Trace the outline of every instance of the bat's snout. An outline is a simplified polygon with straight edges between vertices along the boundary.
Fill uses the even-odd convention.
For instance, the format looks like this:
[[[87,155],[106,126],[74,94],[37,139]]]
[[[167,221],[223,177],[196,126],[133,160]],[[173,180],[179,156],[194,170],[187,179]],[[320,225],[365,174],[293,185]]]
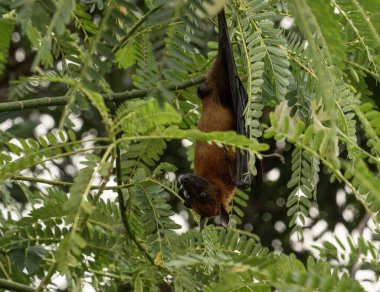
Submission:
[[[179,178],[179,182],[185,187],[187,187],[185,186],[189,184],[193,181],[192,177],[194,176],[191,174],[183,174],[185,175],[180,175]]]
[[[207,180],[197,175],[192,173],[190,173],[179,176],[179,181],[186,190],[191,193],[198,192],[200,192],[208,186],[209,184]]]
[[[179,174],[177,178],[178,182],[182,183],[182,179],[184,176],[185,175],[181,174],[180,175]]]

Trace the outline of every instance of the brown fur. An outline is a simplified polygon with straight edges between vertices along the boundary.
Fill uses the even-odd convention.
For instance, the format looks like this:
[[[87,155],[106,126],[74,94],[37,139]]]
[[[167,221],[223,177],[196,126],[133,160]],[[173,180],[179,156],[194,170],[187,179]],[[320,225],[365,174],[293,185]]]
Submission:
[[[214,144],[209,144],[203,141],[197,141],[195,145],[195,174],[206,179],[218,188],[212,194],[215,199],[213,206],[208,206],[211,204],[198,204],[194,201],[193,207],[198,213],[203,214],[207,217],[216,216],[219,212],[221,205],[227,210],[235,191],[235,185],[231,178],[236,176],[236,153],[230,149],[227,150],[227,155],[224,149]],[[222,57],[218,55],[217,59],[206,80],[207,85],[210,89],[210,93],[202,98],[202,114],[198,126],[199,130],[206,132],[215,131],[232,131],[236,130],[236,125],[234,113],[232,107],[227,107],[221,103],[222,98],[230,99],[227,74],[222,61]],[[203,209],[208,209],[205,213]]]
[[[229,148],[224,148],[202,141],[196,141],[195,148],[194,173],[183,174],[179,180],[183,187],[180,193],[183,198],[185,207],[192,208],[201,215],[200,228],[204,226],[205,218],[220,215],[222,225],[227,227],[229,220],[228,207],[234,195],[236,186],[245,188],[251,186],[253,176],[249,174],[249,152],[240,150],[236,152]],[[202,132],[219,131],[235,131],[238,135],[250,136],[249,131],[245,126],[244,112],[248,103],[248,96],[238,74],[232,48],[229,37],[227,23],[223,9],[218,15],[219,40],[218,54],[214,64],[205,81],[198,87],[197,92],[202,101],[202,112],[198,127]],[[261,168],[259,164],[256,184],[261,181]]]
[[[183,194],[185,206],[192,208],[201,215],[200,225],[202,229],[205,218],[220,215],[222,226],[228,226],[229,219],[228,210],[229,204],[234,195],[236,184],[240,182],[242,161],[241,152],[236,153],[229,148],[225,148],[202,141],[196,141],[195,148],[194,173],[186,174],[181,177],[180,181],[185,191]],[[245,104],[246,96],[244,88],[240,88],[241,82],[237,74],[234,58],[232,53],[224,11],[218,13],[219,35],[219,45],[217,58],[204,83],[199,86],[197,92],[202,101],[202,112],[198,127],[202,132],[219,131],[234,131],[245,134],[240,124],[241,118],[237,118],[237,112],[241,117]],[[239,120],[239,127],[236,126]]]

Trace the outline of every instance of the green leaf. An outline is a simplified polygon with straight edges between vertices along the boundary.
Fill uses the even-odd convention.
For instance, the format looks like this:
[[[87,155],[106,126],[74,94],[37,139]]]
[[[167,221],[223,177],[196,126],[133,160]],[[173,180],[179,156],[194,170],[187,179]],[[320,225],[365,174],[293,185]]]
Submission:
[[[125,46],[118,50],[115,55],[116,59],[116,60],[121,68],[126,69],[130,67],[136,63],[137,59],[137,47],[133,44],[135,43],[131,41]]]
[[[16,267],[17,267],[21,273],[25,268],[30,275],[32,273],[40,267],[40,265],[48,253],[46,249],[41,246],[36,245],[32,246],[22,247],[22,246],[14,248],[9,251],[9,254]]]
[[[8,52],[11,40],[12,33],[14,29],[14,22],[10,20],[4,19],[0,19],[0,33],[1,31],[0,38],[0,74],[4,73],[5,64],[9,63],[8,62]]]
[[[323,45],[327,46],[329,62],[338,66],[342,68],[343,61],[345,54],[345,46],[342,35],[342,31],[343,29],[338,21],[336,21],[336,17],[334,13],[333,7],[331,6],[329,1],[318,1],[306,0],[304,9],[309,10],[314,19],[309,19],[307,20],[315,22],[312,24],[316,25],[316,29],[322,38]]]

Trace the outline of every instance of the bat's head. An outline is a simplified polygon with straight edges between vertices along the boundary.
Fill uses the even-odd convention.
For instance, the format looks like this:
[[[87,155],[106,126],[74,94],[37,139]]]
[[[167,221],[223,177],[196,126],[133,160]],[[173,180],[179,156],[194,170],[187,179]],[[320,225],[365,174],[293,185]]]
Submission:
[[[185,206],[189,208],[193,208],[197,213],[201,215],[201,225],[202,223],[202,219],[209,217],[214,217],[220,214],[222,223],[225,226],[227,226],[229,221],[229,216],[222,203],[221,196],[221,192],[218,187],[213,184],[206,179],[201,177],[194,174],[186,174],[180,177],[180,182],[186,192],[184,196]]]

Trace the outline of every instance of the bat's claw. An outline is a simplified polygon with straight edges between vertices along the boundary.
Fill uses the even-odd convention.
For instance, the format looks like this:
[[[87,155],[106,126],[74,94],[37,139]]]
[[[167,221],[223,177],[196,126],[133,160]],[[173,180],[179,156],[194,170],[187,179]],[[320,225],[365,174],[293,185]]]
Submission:
[[[205,225],[206,219],[205,217],[201,217],[200,220],[200,231],[202,231]]]
[[[226,211],[224,207],[221,207],[220,212],[220,217],[222,225],[223,226],[227,228],[229,223],[229,215],[227,211]]]

